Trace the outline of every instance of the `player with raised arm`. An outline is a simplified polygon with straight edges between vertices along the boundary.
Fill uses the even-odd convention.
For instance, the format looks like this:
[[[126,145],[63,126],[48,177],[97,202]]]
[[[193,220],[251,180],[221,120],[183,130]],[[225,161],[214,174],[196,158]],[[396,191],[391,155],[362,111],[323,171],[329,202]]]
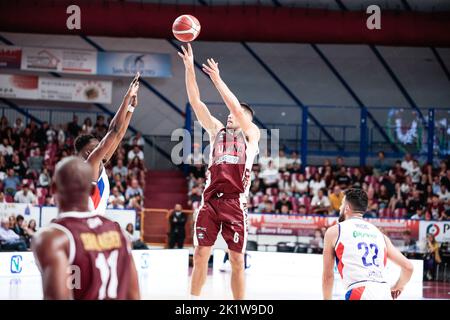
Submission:
[[[139,87],[139,72],[137,74],[130,85],[117,112],[111,122],[104,138],[100,141],[94,136],[90,134],[84,134],[77,137],[74,142],[75,152],[93,166],[93,175],[92,179],[95,189],[91,197],[89,198],[90,208],[100,214],[104,214],[110,194],[110,189],[109,180],[105,169],[105,165],[110,159],[121,142],[127,131],[134,110],[138,103],[137,95]]]
[[[121,228],[117,223],[110,220],[89,210],[88,199],[91,193],[92,187],[91,181],[93,174],[93,168],[81,159],[73,156],[62,159],[57,165],[52,188],[55,192],[55,198],[59,211],[56,221],[47,226],[40,229],[32,238],[32,247],[38,267],[41,271],[44,299],[74,299],[78,300],[129,299],[140,299],[137,273],[131,253],[131,246]]]
[[[201,125],[208,132],[211,144],[207,174],[207,180],[200,207],[195,220],[194,233],[194,265],[191,284],[191,296],[194,300],[199,297],[207,276],[208,260],[220,229],[229,249],[230,262],[232,267],[231,282],[231,287],[234,299],[243,299],[245,295],[244,255],[246,247],[248,226],[247,225],[247,201],[250,184],[250,175],[254,159],[258,152],[258,144],[260,137],[260,132],[258,128],[252,121],[254,112],[249,105],[240,102],[230,90],[220,77],[218,65],[213,59],[207,59],[207,65],[203,65],[204,72],[208,74],[230,112],[225,126],[211,114],[206,105],[202,102],[196,80],[192,47],[189,43],[186,50],[183,46],[179,54],[184,63],[186,71],[185,78],[189,101]]]
[[[339,223],[329,228],[325,234],[323,256],[323,273],[322,284],[323,298],[327,300],[332,299],[335,263],[346,289],[345,300],[390,300],[395,299],[399,296],[410,279],[413,272],[413,265],[398,249],[394,247],[389,238],[382,233],[377,227],[361,218],[367,209],[368,199],[366,192],[361,189],[348,189],[345,194],[340,210]],[[398,265],[401,269],[400,277],[391,289],[386,281],[385,270],[387,259]]]

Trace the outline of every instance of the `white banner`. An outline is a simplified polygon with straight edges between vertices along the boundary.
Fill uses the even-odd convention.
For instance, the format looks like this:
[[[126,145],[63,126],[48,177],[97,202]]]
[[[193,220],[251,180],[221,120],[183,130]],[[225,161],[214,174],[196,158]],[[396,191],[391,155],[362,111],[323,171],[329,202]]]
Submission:
[[[144,299],[188,299],[189,252],[186,248],[179,250],[133,250],[132,254],[137,271],[141,296]],[[32,252],[0,252],[0,300],[23,299],[42,299],[43,297],[41,276]]]
[[[32,99],[34,100],[39,98],[39,92],[38,88],[39,80],[38,76],[20,75],[12,75],[0,74],[0,97],[9,98]]]
[[[419,241],[426,241],[426,237],[428,233],[433,234],[438,242],[450,242],[450,222],[446,221],[420,221],[419,230]]]
[[[111,103],[112,95],[112,81],[106,81],[83,80],[73,79],[63,79],[59,78],[39,77],[39,98],[45,100],[68,101],[78,102],[99,103]]]
[[[93,51],[90,51],[67,49],[41,48],[37,47],[25,47],[22,49],[21,70],[29,70],[47,72],[56,72],[82,74],[95,74],[97,67],[97,52]]]
[[[27,204],[17,203],[0,203],[0,217],[8,217],[12,215],[16,216],[18,215],[22,215],[27,223],[33,219],[36,221],[36,225],[39,226],[40,220],[40,207],[36,206],[32,206]]]
[[[9,98],[40,100],[66,101],[71,102],[94,103],[105,103],[110,104],[112,99],[112,81],[103,81],[76,79],[42,77],[26,75],[12,75],[0,74],[0,97]]]

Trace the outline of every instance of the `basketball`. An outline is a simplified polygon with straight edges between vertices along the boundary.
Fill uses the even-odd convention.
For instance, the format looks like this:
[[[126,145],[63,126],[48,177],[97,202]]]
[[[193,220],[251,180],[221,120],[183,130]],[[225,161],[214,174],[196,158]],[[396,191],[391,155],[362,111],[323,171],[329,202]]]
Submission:
[[[201,28],[200,24],[197,18],[191,15],[182,15],[175,19],[172,27],[172,31],[174,35],[179,41],[186,42],[190,42],[196,39],[200,32]]]

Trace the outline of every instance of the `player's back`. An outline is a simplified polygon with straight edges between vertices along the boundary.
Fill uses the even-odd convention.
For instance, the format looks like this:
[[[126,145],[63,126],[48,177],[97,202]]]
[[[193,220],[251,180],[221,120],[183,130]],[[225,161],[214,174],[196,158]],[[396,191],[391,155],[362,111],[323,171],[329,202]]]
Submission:
[[[117,223],[94,213],[66,212],[60,214],[58,219],[51,226],[65,232],[69,239],[70,245],[69,264],[73,266],[72,275],[75,279],[77,272],[79,272],[79,283],[76,279],[73,283],[73,289],[74,299],[78,300],[109,299],[126,299],[128,290],[130,283],[130,259],[132,259],[130,250],[127,244],[127,240],[120,227]]]
[[[372,299],[390,299],[390,293],[384,273],[387,260],[387,249],[384,235],[372,224],[360,218],[351,218],[339,223],[339,235],[335,245],[336,261],[337,267],[345,286],[347,290],[346,299],[361,299],[363,292],[366,297],[370,295]],[[372,288],[369,290],[365,289]]]

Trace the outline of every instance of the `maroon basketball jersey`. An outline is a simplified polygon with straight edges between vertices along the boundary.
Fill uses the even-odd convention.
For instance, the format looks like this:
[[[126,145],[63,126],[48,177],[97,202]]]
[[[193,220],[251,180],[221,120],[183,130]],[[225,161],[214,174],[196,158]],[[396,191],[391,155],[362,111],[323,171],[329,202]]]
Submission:
[[[128,290],[130,283],[130,259],[132,259],[130,248],[126,238],[118,224],[103,216],[88,212],[65,212],[59,214],[58,219],[48,226],[62,231],[66,234],[70,242],[69,264],[73,267],[72,276],[78,269],[81,277],[78,289],[76,283],[74,280],[73,289],[74,300],[83,300],[126,299]]]
[[[213,195],[218,193],[233,194],[239,194],[243,197],[247,198],[250,186],[250,175],[254,159],[258,151],[258,146],[249,144],[246,139],[243,132],[222,128],[217,134],[215,138],[211,143],[209,163],[206,186],[204,193],[204,199],[207,200]]]

